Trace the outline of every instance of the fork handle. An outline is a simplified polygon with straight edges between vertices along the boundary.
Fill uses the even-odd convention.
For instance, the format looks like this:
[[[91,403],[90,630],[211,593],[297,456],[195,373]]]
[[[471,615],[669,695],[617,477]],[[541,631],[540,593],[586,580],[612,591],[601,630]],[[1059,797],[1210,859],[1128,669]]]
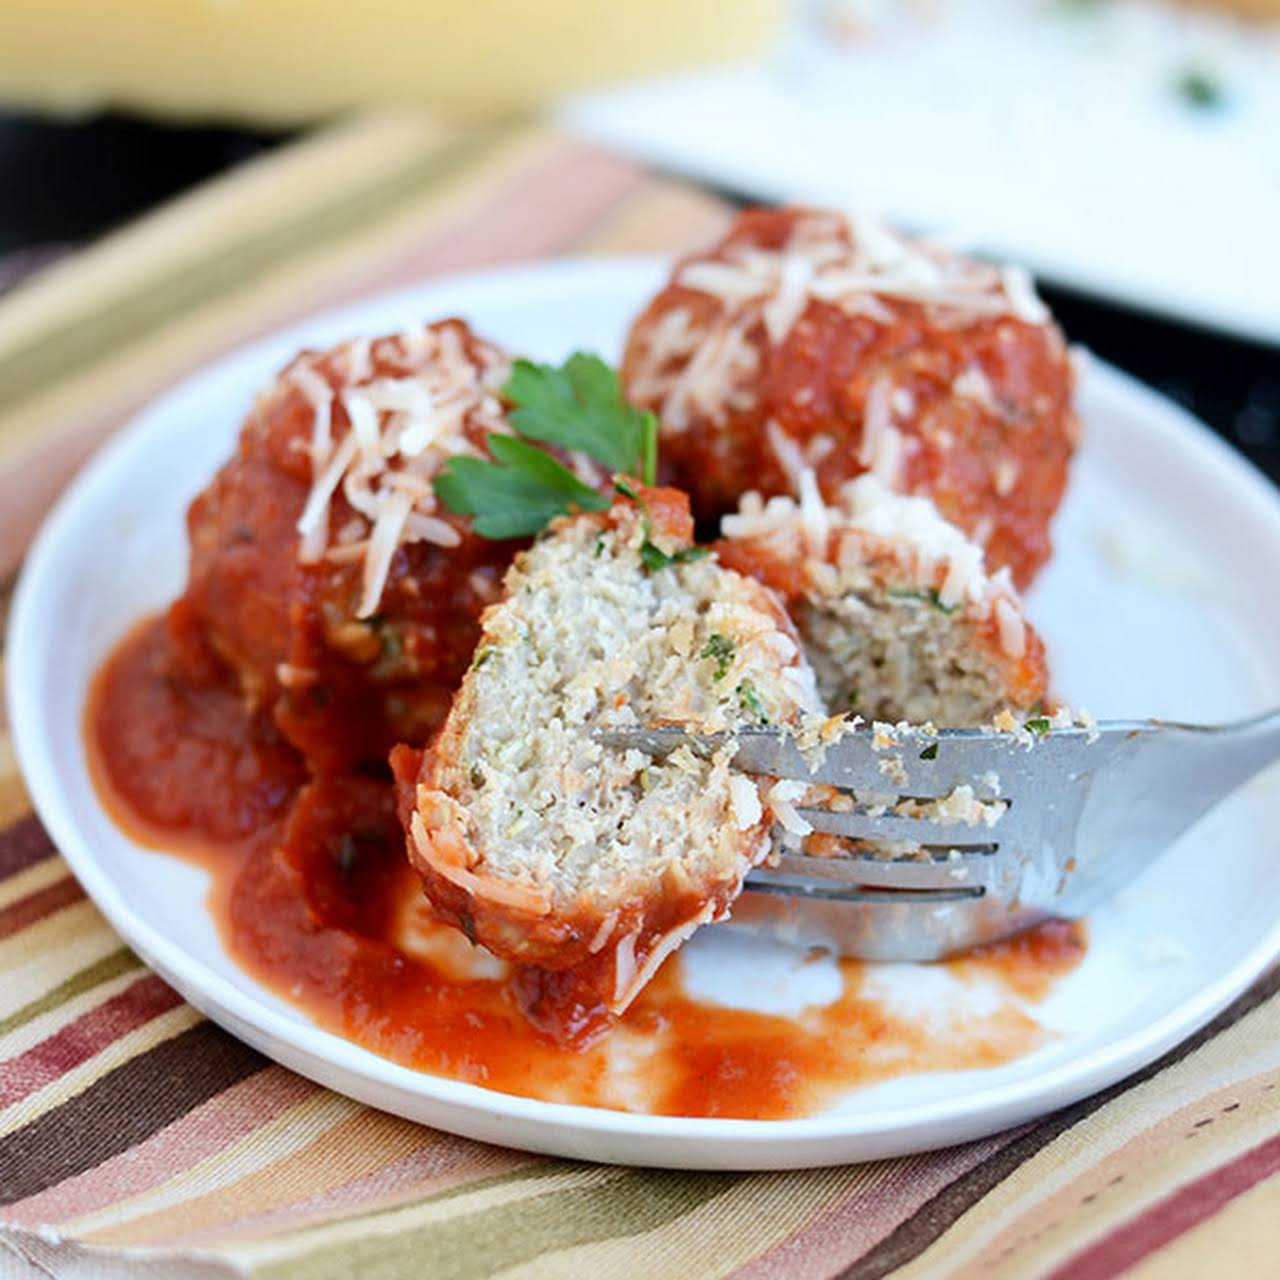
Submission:
[[[1158,721],[1152,723],[1160,728],[1188,735],[1211,754],[1211,766],[1214,771],[1214,782],[1220,795],[1225,795],[1280,758],[1280,708],[1250,718],[1215,727]]]

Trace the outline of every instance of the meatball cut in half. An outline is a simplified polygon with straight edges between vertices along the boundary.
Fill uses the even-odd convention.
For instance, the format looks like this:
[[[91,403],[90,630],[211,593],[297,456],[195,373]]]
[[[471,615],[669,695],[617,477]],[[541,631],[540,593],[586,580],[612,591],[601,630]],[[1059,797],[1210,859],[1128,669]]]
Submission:
[[[813,683],[787,616],[772,591],[691,545],[692,523],[683,493],[640,488],[605,512],[558,519],[507,574],[504,599],[487,612],[477,653],[441,732],[406,795],[409,854],[437,910],[494,953],[534,969],[520,978],[526,1009],[537,1025],[570,1036],[599,1009],[623,1012],[666,957],[700,925],[724,917],[748,870],[769,850],[770,785],[733,771],[730,746],[705,759],[682,747],[663,759],[604,745],[592,736],[596,729],[678,724],[697,732],[732,732],[746,725],[798,723],[803,712],[818,709]],[[394,762],[403,783],[413,763],[400,752]]]
[[[196,661],[206,640],[215,658],[234,672],[250,708],[268,713],[316,769],[384,757],[395,741],[423,742],[440,723],[474,649],[482,610],[495,599],[516,546],[486,541],[437,503],[431,481],[448,460],[458,454],[484,456],[487,433],[509,431],[500,391],[511,368],[507,354],[475,336],[461,321],[451,320],[371,340],[364,338],[296,356],[261,394],[242,425],[237,451],[187,513],[191,547],[189,587],[170,615],[179,651]]]
[[[1025,710],[1045,701],[1047,674],[1043,644],[1026,619],[1006,568],[988,575],[980,548],[942,518],[927,499],[893,494],[873,476],[864,476],[844,486],[837,504],[824,506],[811,472],[801,476],[801,500],[747,494],[737,514],[724,518],[720,560],[776,588],[785,597],[829,710],[855,712],[871,720],[962,727],[988,723],[1005,708]]]
[[[662,453],[672,482],[689,489],[698,517],[713,520],[734,509],[743,493],[753,488],[768,496],[793,492],[799,467],[811,466],[828,501],[849,479],[870,471],[895,491],[931,496],[946,518],[984,548],[992,568],[1008,567],[1023,587],[1050,555],[1049,523],[1062,495],[1078,429],[1072,408],[1073,368],[1061,335],[1022,272],[958,257],[835,212],[792,207],[745,212],[716,246],[683,260],[631,329],[623,369],[628,398],[662,417]]]

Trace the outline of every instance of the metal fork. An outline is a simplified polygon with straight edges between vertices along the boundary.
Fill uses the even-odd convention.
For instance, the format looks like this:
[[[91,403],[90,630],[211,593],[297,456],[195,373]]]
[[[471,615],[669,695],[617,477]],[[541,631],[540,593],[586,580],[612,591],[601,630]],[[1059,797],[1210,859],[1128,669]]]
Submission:
[[[872,728],[848,731],[812,769],[789,732],[754,728],[738,733],[735,767],[752,774],[834,786],[856,794],[850,812],[805,806],[797,811],[816,831],[871,841],[908,840],[922,847],[908,857],[861,853],[830,857],[809,856],[783,842],[776,828],[777,864],[751,872],[733,920],[801,944],[821,944],[855,957],[876,960],[932,960],[1007,936],[1048,918],[1081,916],[1129,882],[1213,806],[1280,756],[1280,710],[1221,727],[1155,721],[1112,721],[1089,727],[1054,728],[1031,740],[988,729],[943,729],[934,736],[904,733],[894,745],[877,749]],[[1009,806],[993,825],[968,825],[882,812],[856,801],[857,793],[893,793],[922,800],[942,798],[965,783],[982,799],[1001,799]],[[596,731],[598,742],[661,756],[683,744],[708,754],[724,743],[722,736],[689,736],[677,728]]]

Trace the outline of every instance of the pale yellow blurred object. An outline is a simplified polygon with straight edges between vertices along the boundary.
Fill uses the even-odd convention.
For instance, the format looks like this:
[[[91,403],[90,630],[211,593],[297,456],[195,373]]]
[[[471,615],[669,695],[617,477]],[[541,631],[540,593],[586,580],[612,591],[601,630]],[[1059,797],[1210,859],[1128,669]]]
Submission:
[[[783,20],[783,0],[0,0],[0,101],[60,112],[87,112],[109,104],[188,119],[225,119],[289,125],[370,103],[419,103],[469,114],[491,114],[535,104],[557,93],[763,53]]]

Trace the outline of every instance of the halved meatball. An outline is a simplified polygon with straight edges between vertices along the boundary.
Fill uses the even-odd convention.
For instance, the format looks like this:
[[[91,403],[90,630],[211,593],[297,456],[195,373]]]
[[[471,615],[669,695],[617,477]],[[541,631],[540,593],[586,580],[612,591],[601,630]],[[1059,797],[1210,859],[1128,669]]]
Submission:
[[[255,403],[243,425],[236,454],[191,505],[188,516],[191,551],[188,589],[171,612],[171,632],[193,670],[212,655],[234,671],[250,708],[268,711],[315,770],[342,768],[384,756],[396,741],[423,743],[439,725],[476,645],[480,614],[499,594],[501,577],[519,544],[488,542],[436,503],[431,479],[456,454],[483,455],[487,433],[509,431],[500,394],[510,359],[455,319],[379,338],[350,340],[326,351],[305,351],[289,363]]]
[[[1046,699],[1047,673],[1043,643],[1026,618],[1007,569],[988,575],[980,548],[940,516],[928,499],[893,494],[870,474],[844,485],[837,505],[824,505],[811,471],[801,475],[801,500],[747,494],[737,513],[723,520],[724,539],[716,546],[721,561],[770,585],[786,600],[829,710],[854,712],[874,721],[907,721],[953,727],[986,724],[1004,708],[1028,709]]]
[[[643,488],[606,512],[561,519],[508,572],[503,600],[486,613],[480,645],[439,737],[422,760],[397,752],[411,857],[437,910],[490,950],[531,968],[521,978],[526,1008],[536,1023],[564,1037],[579,1033],[601,1009],[621,1014],[669,954],[700,925],[724,916],[749,870],[769,850],[769,786],[733,771],[729,745],[707,760],[682,747],[663,759],[600,744],[593,729],[681,723],[694,731],[727,731],[762,723],[798,725],[802,712],[818,709],[812,680],[787,617],[773,592],[691,545],[693,528],[684,494]]]
[[[870,471],[896,491],[930,495],[944,516],[982,546],[992,568],[1007,567],[1024,587],[1050,554],[1049,522],[1061,499],[1078,428],[1072,407],[1073,368],[1061,335],[1022,273],[958,257],[829,210],[789,208],[746,211],[714,247],[686,258],[632,326],[623,365],[628,398],[660,414],[667,478],[689,491],[699,518],[719,519],[751,488],[768,495],[793,493],[798,468],[813,467],[823,496],[833,501],[845,481]]]

